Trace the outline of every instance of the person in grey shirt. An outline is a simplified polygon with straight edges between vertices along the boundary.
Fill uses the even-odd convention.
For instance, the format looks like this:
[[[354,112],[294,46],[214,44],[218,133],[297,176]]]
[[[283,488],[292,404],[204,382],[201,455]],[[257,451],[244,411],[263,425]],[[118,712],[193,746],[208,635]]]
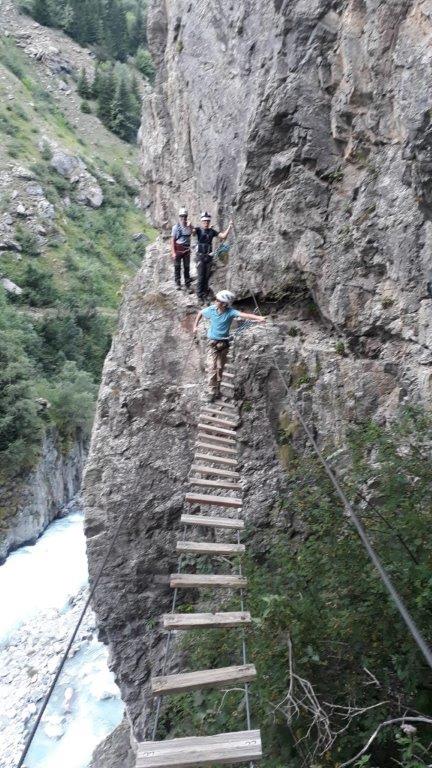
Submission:
[[[188,220],[188,210],[182,207],[179,212],[179,222],[172,227],[171,251],[171,255],[174,262],[174,277],[177,288],[177,290],[181,290],[181,268],[183,263],[184,282],[187,289],[191,285],[190,270],[191,237],[193,229]]]

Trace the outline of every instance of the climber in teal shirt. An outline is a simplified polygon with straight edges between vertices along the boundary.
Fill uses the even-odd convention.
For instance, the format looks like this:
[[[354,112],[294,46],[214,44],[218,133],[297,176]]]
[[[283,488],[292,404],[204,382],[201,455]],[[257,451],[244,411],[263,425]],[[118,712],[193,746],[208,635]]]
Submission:
[[[244,319],[259,323],[266,321],[264,317],[242,312],[233,309],[231,305],[235,297],[231,292],[226,290],[219,292],[216,296],[216,303],[198,312],[195,322],[193,333],[195,334],[202,317],[210,321],[208,332],[208,350],[207,361],[208,373],[209,401],[213,402],[220,397],[220,386],[230,344],[229,335],[232,321],[236,318]]]

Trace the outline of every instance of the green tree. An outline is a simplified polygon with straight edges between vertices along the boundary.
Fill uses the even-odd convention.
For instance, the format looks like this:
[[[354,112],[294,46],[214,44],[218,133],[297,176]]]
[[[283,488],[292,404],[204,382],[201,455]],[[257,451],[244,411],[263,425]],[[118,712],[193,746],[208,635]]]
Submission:
[[[126,61],[128,50],[128,34],[126,14],[123,7],[115,0],[107,0],[104,20],[105,36],[104,44],[105,42],[106,51],[110,58],[118,60],[122,62]]]
[[[80,75],[77,86],[78,93],[83,99],[87,99],[91,98],[92,94],[92,88],[89,82],[85,68],[83,67],[81,70]]]
[[[135,58],[135,64],[137,68],[141,73],[145,77],[152,83],[154,82],[155,74],[155,69],[153,61],[151,56],[148,50],[142,47],[140,47],[137,52]]]
[[[86,437],[90,434],[98,388],[90,374],[79,369],[74,361],[66,361],[62,370],[54,382],[46,383],[42,391],[44,395],[51,404],[50,412],[58,427],[63,439],[69,440],[74,437],[77,429],[81,430]]]
[[[32,15],[36,21],[42,25],[46,26],[50,26],[52,21],[50,11],[48,0],[34,0],[32,10]]]
[[[38,347],[37,337],[30,322],[17,314],[13,307],[8,307],[4,293],[0,293],[0,300],[0,478],[5,479],[7,475],[16,474],[32,466],[37,456],[43,429],[43,423],[38,413],[33,384],[35,374],[28,350]]]
[[[58,300],[58,292],[55,287],[52,273],[30,263],[27,266],[23,276],[22,284],[24,289],[21,299],[28,302],[31,306],[40,307],[51,306]]]
[[[98,70],[97,93],[97,102],[98,100],[97,114],[99,118],[107,127],[111,127],[112,106],[116,90],[116,83],[114,75],[114,68],[112,64],[105,64],[100,66]]]
[[[146,30],[146,19],[141,5],[138,5],[135,17],[132,23],[129,35],[129,51],[131,54],[135,54],[140,46],[145,46],[147,41]]]
[[[135,96],[132,91],[130,82],[125,72],[121,72],[118,76],[115,95],[112,103],[111,114],[111,128],[118,136],[126,141],[131,141],[135,139],[139,125],[139,115],[140,109]]]

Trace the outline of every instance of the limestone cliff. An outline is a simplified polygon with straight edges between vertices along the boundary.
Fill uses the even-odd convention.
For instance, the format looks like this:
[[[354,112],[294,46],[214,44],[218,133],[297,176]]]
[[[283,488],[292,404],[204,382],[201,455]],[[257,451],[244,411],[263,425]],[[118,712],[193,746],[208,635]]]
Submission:
[[[242,411],[242,476],[246,479],[245,512],[251,534],[259,527],[291,526],[293,537],[303,524],[275,507],[283,489],[287,446],[280,445],[280,431],[296,442],[302,438],[272,361],[274,352],[291,383],[293,393],[319,439],[341,446],[348,424],[372,417],[385,422],[406,400],[427,402],[431,392],[432,305],[425,292],[430,270],[430,194],[428,177],[432,80],[423,73],[431,67],[432,1],[396,0],[390,4],[366,0],[291,0],[220,2],[152,1],[149,14],[149,39],[158,71],[155,89],[145,105],[142,131],[143,201],[160,227],[167,228],[178,205],[187,203],[194,219],[203,207],[211,207],[222,225],[233,211],[239,238],[226,266],[215,274],[213,285],[229,285],[247,303],[251,284],[271,318],[267,330],[249,330],[240,339],[236,353],[238,394],[245,404]],[[142,737],[148,713],[145,686],[151,668],[158,670],[161,636],[154,622],[170,602],[165,576],[173,566],[173,545],[196,425],[196,402],[203,384],[202,349],[192,344],[190,330],[195,303],[171,290],[167,249],[163,242],[148,251],[144,266],[123,302],[119,330],[105,368],[86,481],[88,550],[92,575],[96,571],[118,516],[127,511],[121,538],[95,603],[103,637],[110,645],[113,663],[136,737]]]

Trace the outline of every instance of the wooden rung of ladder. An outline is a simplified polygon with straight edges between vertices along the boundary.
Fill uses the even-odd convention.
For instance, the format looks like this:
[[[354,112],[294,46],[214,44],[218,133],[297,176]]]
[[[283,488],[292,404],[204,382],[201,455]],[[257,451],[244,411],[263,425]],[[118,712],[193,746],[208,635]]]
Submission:
[[[199,478],[189,477],[189,485],[204,488],[212,488],[216,489],[240,491],[243,489],[239,483],[216,479],[214,480],[208,480]]]
[[[224,445],[232,448],[236,446],[237,444],[236,440],[232,438],[228,437],[224,437],[204,431],[201,428],[197,436],[199,441],[200,440],[210,441],[216,444]]]
[[[163,628],[167,630],[187,630],[194,629],[233,628],[251,624],[251,616],[249,612],[227,612],[205,613],[179,614],[167,614],[163,616]]]
[[[236,479],[240,479],[241,477],[240,473],[234,471],[218,468],[207,466],[202,466],[198,464],[193,464],[190,471],[206,475],[215,475],[219,477],[224,477]]]
[[[229,411],[234,414],[238,415],[238,406],[223,400],[217,400],[216,403],[212,404],[212,407],[220,409],[227,412]]]
[[[242,500],[232,497],[220,496],[216,496],[204,494],[188,493],[185,498],[185,501],[190,504],[195,504],[203,506],[217,506],[237,508],[238,509],[242,507]]]
[[[223,464],[229,466],[233,467],[238,466],[238,461],[235,459],[231,459],[227,457],[223,456],[216,456],[212,454],[206,453],[195,453],[195,460],[201,460],[213,463]]]
[[[245,545],[239,544],[234,544],[219,542],[214,543],[210,542],[178,541],[177,544],[177,552],[185,554],[210,555],[233,556],[244,554],[245,550]]]
[[[256,677],[256,668],[252,663],[240,666],[234,666],[165,676],[155,677],[151,679],[151,685],[152,693],[159,696],[163,695],[174,694],[192,691],[199,689],[214,688],[224,687],[226,685],[242,684],[253,681]]]
[[[234,379],[236,375],[226,370],[223,371],[223,376],[224,376],[229,379]]]
[[[235,390],[235,385],[232,384],[226,381],[225,382],[222,376],[222,378],[221,385],[226,388],[231,390]]]
[[[198,423],[198,429],[224,436],[235,437],[237,436],[235,430],[228,429],[209,423],[210,424],[204,423]]]
[[[206,423],[218,426],[221,426],[229,428],[235,428],[239,422],[235,420],[229,420],[225,418],[224,414],[218,415],[216,411],[212,411],[202,411],[199,418],[201,423]]]
[[[231,441],[228,444],[228,446],[224,444],[220,444],[216,442],[212,442],[210,443],[205,441],[211,436],[207,435],[199,435],[195,447],[200,448],[207,448],[227,454],[233,455],[237,455],[237,450],[235,446],[233,449]]]
[[[262,758],[262,751],[260,731],[245,731],[241,732],[227,733],[204,737],[190,737],[154,742],[142,742],[137,745],[136,768],[199,768],[203,766],[217,765],[231,765],[258,760]]]
[[[241,531],[245,529],[245,524],[243,520],[235,518],[221,518],[213,516],[189,515],[185,514],[181,516],[181,522],[183,525],[215,528],[236,530]]]
[[[172,574],[170,577],[170,588],[188,589],[202,587],[217,587],[239,589],[243,589],[247,587],[247,579],[241,576],[236,575],[202,574],[192,574],[183,573],[179,574]]]

